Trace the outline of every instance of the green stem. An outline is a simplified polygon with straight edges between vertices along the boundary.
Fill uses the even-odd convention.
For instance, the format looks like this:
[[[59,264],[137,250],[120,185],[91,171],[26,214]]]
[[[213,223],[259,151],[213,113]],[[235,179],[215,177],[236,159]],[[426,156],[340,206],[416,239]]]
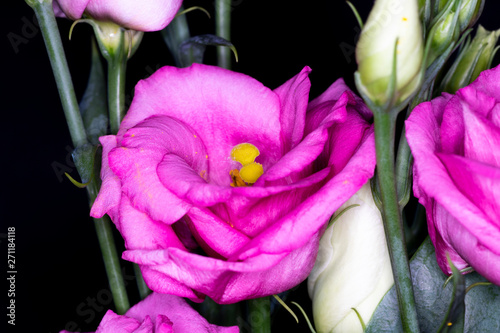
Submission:
[[[230,41],[231,10],[231,0],[216,0],[215,5],[216,35]],[[217,48],[218,62],[218,66],[223,68],[230,69],[231,67],[231,49],[227,47],[219,46]]]
[[[108,101],[110,124],[112,134],[116,134],[119,130],[120,124],[125,114],[125,83],[126,61],[126,57],[121,54],[108,61]]]
[[[54,14],[52,5],[52,1],[46,1],[26,0],[27,4],[34,9],[44,39],[66,119],[74,147],[79,147],[87,144],[87,137],[71,78],[61,39]],[[124,286],[122,274],[118,263],[118,259],[109,220],[104,219],[94,219],[99,241],[115,304],[118,313],[124,313],[129,307],[128,299]],[[98,190],[96,186],[91,184],[87,188],[90,199],[90,205],[95,200]]]
[[[101,218],[94,218],[94,223],[98,238],[110,287],[112,293],[115,306],[118,314],[124,314],[130,307],[124,281],[120,267],[112,232],[111,223],[106,215]]]
[[[64,112],[74,148],[87,143],[87,138],[74,89],[57,24],[54,14],[52,5],[52,1],[26,1],[32,7],[35,12],[42,34],[46,47]]]
[[[271,333],[270,304],[270,297],[261,297],[263,298],[252,299],[248,300],[249,309],[249,313],[248,318],[251,328],[251,333]]]
[[[395,129],[397,112],[374,112],[375,137],[377,161],[377,174],[379,181],[382,202],[384,222],[384,226],[398,298],[400,311],[404,332],[419,332],[418,322],[407,253],[401,216],[401,212],[399,208],[396,187],[394,171],[394,149]]]
[[[133,268],[134,266],[134,272],[136,276],[136,279],[140,297],[142,299],[146,298],[151,292],[151,291],[145,282],[142,274],[138,265],[134,263]]]
[[[189,27],[187,21],[186,15],[179,15],[174,18],[161,32],[164,39],[174,59],[176,67],[185,67],[190,65],[194,62],[188,63],[183,63],[179,51],[181,43],[189,39],[190,35]],[[181,6],[178,12],[181,12],[185,9]]]
[[[106,215],[101,218],[94,218],[94,223],[104,263],[107,276],[114,302],[116,310],[118,314],[123,314],[130,308],[130,304],[128,298],[116,248],[113,235],[112,226],[109,217]],[[99,191],[97,176],[94,176],[91,182],[86,188],[89,196],[90,206],[92,206]]]

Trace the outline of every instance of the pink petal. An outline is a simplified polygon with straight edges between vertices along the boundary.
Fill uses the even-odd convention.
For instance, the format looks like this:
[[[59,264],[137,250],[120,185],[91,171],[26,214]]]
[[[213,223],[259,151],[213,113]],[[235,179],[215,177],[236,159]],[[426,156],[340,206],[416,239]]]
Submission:
[[[305,67],[301,72],[273,91],[279,96],[281,104],[281,112],[280,121],[282,128],[282,133],[284,141],[284,150],[287,151],[296,146],[301,140],[303,136],[305,121],[305,116],[309,98],[310,82],[308,76],[311,71],[310,67]]]
[[[370,134],[352,157],[343,170],[334,176],[315,193],[303,201],[289,214],[285,216],[266,229],[238,252],[231,258],[243,260],[261,253],[286,253],[302,246],[315,234],[322,228],[334,212],[365,183],[373,176],[375,165],[375,153],[373,129]]]
[[[173,324],[169,319],[169,318],[163,315],[157,315],[155,330],[155,333],[174,333],[173,328]]]
[[[159,293],[163,294],[172,295],[176,295],[180,297],[185,297],[190,299],[195,302],[203,302],[205,295],[199,293],[187,286],[183,283],[158,271],[152,266],[141,265],[140,268],[141,272],[146,283],[149,288]],[[123,255],[122,257],[128,261],[129,256]],[[136,251],[142,251],[141,249]]]
[[[101,218],[104,214],[108,213],[113,221],[117,221],[118,217],[117,212],[121,197],[121,181],[113,172],[109,167],[108,156],[111,150],[116,147],[116,137],[111,135],[109,136],[104,136],[99,139],[103,147],[102,157],[101,174],[102,183],[101,188],[95,201],[92,206],[90,213],[91,217]]]
[[[202,247],[211,255],[213,255],[209,252],[215,252],[215,256],[221,256],[225,258],[229,257],[234,252],[250,241],[250,239],[230,225],[228,221],[223,221],[216,215],[212,213],[206,208],[199,208],[193,207],[188,213],[188,223],[190,226],[193,233]]]
[[[128,148],[137,148],[147,150],[157,151],[161,154],[176,154],[182,158],[195,170],[200,173],[203,172],[208,176],[208,162],[206,156],[206,148],[203,141],[192,128],[176,119],[166,116],[152,116],[131,128],[126,131],[119,142],[119,145]]]
[[[112,311],[108,310],[103,318],[100,323],[98,329],[97,327],[96,333],[111,333],[120,331],[126,333],[131,333],[135,331],[140,326],[140,322],[135,319],[122,316],[116,314]]]
[[[372,111],[366,106],[361,98],[355,95],[345,83],[341,77],[333,83],[329,88],[318,97],[309,103],[308,110],[316,109],[322,103],[340,99],[341,95],[347,92],[353,97],[352,104],[356,109],[363,117],[367,121],[371,119],[373,115]]]
[[[289,253],[272,255],[268,254],[261,254],[256,257],[240,262],[229,262],[172,249],[161,251],[145,251],[137,250],[124,252],[124,258],[137,263],[142,266],[146,265],[151,267],[167,276],[183,282],[200,292],[207,295],[220,304],[233,303],[245,299],[260,297],[278,293],[289,289],[303,281],[311,270],[316,256],[319,238],[317,233],[303,247]]]
[[[148,214],[152,219],[170,224],[172,224],[178,220],[187,212],[190,205],[180,199],[163,186],[158,177],[156,170],[157,165],[161,162],[163,155],[160,151],[148,149],[136,148],[119,147],[112,150],[109,155],[109,160],[110,166],[113,171],[122,181],[122,191],[127,194],[133,205],[138,209]],[[169,210],[164,208],[169,206]]]
[[[88,14],[93,18],[102,21],[111,21],[130,29],[141,31],[154,31],[161,30],[170,23],[177,13],[182,3],[182,0],[152,0],[140,2],[132,0],[90,0],[86,9]],[[81,17],[81,13],[77,18]]]
[[[500,127],[496,126],[484,116],[471,110],[464,110],[465,135],[464,146],[464,156],[472,159],[498,167],[500,167]],[[487,105],[484,105],[480,108],[484,111],[487,111]]]
[[[484,235],[492,229],[474,223],[470,226],[463,223],[464,219],[467,219],[469,214],[466,212],[458,219],[452,216],[443,205],[436,203],[434,209],[432,210],[434,215],[432,219],[438,223],[437,227],[441,231],[443,236],[439,240],[436,245],[436,254],[438,263],[443,271],[451,274],[452,272],[446,259],[446,253],[450,254],[451,259],[458,269],[462,269],[470,266],[480,274],[485,277],[491,282],[498,285],[500,284],[500,252],[498,248],[499,230],[494,231],[490,238],[490,245],[493,238],[496,238],[495,249],[485,246]],[[477,227],[478,229],[471,233],[471,229]]]
[[[490,224],[496,224],[500,234],[500,206],[497,199],[500,198],[500,168],[481,163],[473,160],[470,160],[460,156],[438,153],[437,155],[443,163],[457,188],[472,202],[483,211],[485,216]],[[498,249],[500,253],[500,243]]]
[[[59,17],[66,17],[72,20],[76,20],[81,18],[90,0],[53,0],[53,6],[55,15]]]
[[[443,122],[452,120],[451,124],[446,125],[447,130],[439,132],[439,117],[442,113],[443,108],[434,108],[434,104],[428,103],[423,103],[414,110],[406,123],[407,138],[415,159],[414,172],[414,191],[419,200],[426,208],[428,218],[429,234],[436,248],[438,263],[445,272],[450,272],[445,254],[450,253],[455,264],[461,268],[465,267],[465,260],[475,269],[482,274],[487,271],[490,275],[485,275],[489,280],[500,282],[496,273],[491,275],[491,271],[500,262],[493,258],[500,253],[498,242],[500,235],[500,229],[476,206],[476,199],[471,201],[464,193],[471,194],[471,191],[486,191],[494,189],[488,186],[489,181],[484,179],[480,174],[492,176],[491,168],[486,166],[478,167],[477,163],[472,163],[461,158],[443,154],[436,155],[440,148],[441,138],[439,134],[450,133],[453,142],[446,150],[455,152],[460,149],[455,145],[460,141],[454,139],[459,136],[459,131],[453,131],[453,125],[464,126],[454,118],[451,118],[451,111],[446,110],[443,117]],[[465,177],[462,168],[471,168],[480,173],[479,175],[470,174]],[[482,188],[471,190],[472,185],[477,186],[481,183],[485,186]],[[479,258],[479,254],[491,260],[487,261]],[[449,141],[450,137],[444,136]],[[456,101],[450,98],[450,102]],[[491,200],[485,197],[485,201]],[[445,114],[450,111],[450,115]],[[455,183],[450,176],[454,178]]]
[[[120,208],[120,219],[118,228],[125,241],[126,248],[143,249],[159,249],[169,247],[181,248],[179,249],[186,249],[175,233],[170,225],[153,220],[146,214],[134,208],[131,204],[129,199],[124,195],[122,198]]]
[[[230,178],[228,173],[228,180],[226,186],[215,185],[206,182],[199,173],[194,170],[179,156],[171,154],[166,154],[157,168],[157,175],[164,186],[178,197],[190,203],[205,206],[210,206],[220,202],[227,201],[231,195],[231,188],[229,185]]]
[[[481,92],[489,96],[494,97],[500,103],[500,99],[498,93],[500,90],[500,66],[496,66],[495,68],[488,70],[482,72],[479,76],[473,83],[468,86],[470,88]]]
[[[118,137],[122,136],[127,129],[154,115],[165,115],[177,119],[190,126],[202,139],[207,149],[211,183],[226,186],[228,182],[228,173],[235,164],[229,157],[232,148],[238,144],[248,142],[260,149],[261,154],[256,161],[262,163],[265,171],[281,157],[282,151],[280,136],[281,128],[279,120],[280,114],[280,104],[278,96],[253,78],[217,67],[195,64],[188,68],[163,67],[147,79],[139,82],[136,87],[134,100],[121,126]]]
[[[320,177],[315,177],[316,173],[308,179],[295,184],[281,187],[285,190],[269,196],[259,199],[248,199],[245,197],[236,197],[229,201],[224,207],[227,213],[228,219],[236,229],[244,233],[250,237],[254,237],[273,224],[285,215],[293,212],[299,204],[318,189],[322,185],[313,183],[311,180],[319,181],[327,176],[328,172],[319,174]],[[270,190],[277,190],[279,187],[271,187]]]
[[[234,333],[239,332],[238,327],[223,327],[210,324],[183,299],[179,297],[171,295],[157,293],[153,293],[144,300],[127,311],[126,316],[141,321],[145,320],[148,317],[155,318],[156,324],[160,322],[165,324],[172,323],[173,332],[180,333],[207,332],[205,333]]]
[[[343,123],[346,119],[346,111],[347,99],[341,99],[341,100],[324,103],[319,106],[308,114],[308,128],[311,128],[310,122],[311,114],[318,113],[322,115],[320,124],[315,124],[314,129],[306,132],[306,137],[293,149],[285,155],[274,165],[268,170],[264,174],[256,185],[265,182],[276,180],[287,177],[291,179],[287,182],[294,181],[312,172],[313,162],[325,148],[325,144],[328,140],[328,129],[338,123]],[[294,173],[300,173],[299,177],[288,177]],[[316,169],[326,167],[325,166],[316,166]]]

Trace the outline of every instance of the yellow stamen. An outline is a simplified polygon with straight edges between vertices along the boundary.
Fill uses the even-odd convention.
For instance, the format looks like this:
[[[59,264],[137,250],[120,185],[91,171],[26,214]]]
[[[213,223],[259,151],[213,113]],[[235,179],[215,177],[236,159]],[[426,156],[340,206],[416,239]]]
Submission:
[[[239,173],[240,172],[236,169],[234,169],[229,172],[230,175],[232,180],[233,180],[231,184],[229,184],[233,187],[242,187],[247,185],[243,180]]]
[[[255,158],[260,155],[258,148],[253,145],[249,143],[242,143],[234,147],[231,152],[231,158],[235,161],[241,163],[242,167],[239,171],[236,169],[230,171],[230,175],[232,179],[231,186],[236,187],[243,186],[247,186],[247,184],[254,184],[263,173],[263,166],[259,163],[255,162]]]
[[[247,183],[251,184],[255,183],[258,179],[263,173],[263,168],[261,164],[259,163],[254,162],[244,166],[241,168],[239,173],[242,179]]]
[[[238,145],[237,145],[232,149],[231,154],[231,158],[235,161],[239,162],[243,165],[249,164],[253,162],[254,162],[255,158],[260,155],[260,153],[258,149],[253,145],[249,143],[243,143]]]

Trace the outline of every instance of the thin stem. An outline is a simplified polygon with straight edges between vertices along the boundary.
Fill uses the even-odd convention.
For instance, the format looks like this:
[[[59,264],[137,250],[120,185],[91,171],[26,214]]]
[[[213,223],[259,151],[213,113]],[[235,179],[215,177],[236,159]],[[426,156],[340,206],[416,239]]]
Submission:
[[[395,128],[397,112],[374,112],[375,138],[376,144],[377,166],[377,174],[379,181],[382,202],[384,222],[384,226],[398,298],[400,311],[404,332],[419,332],[419,329],[408,259],[401,216],[401,212],[399,208],[396,187],[394,171],[394,150]]]
[[[75,148],[88,142],[82,118],[81,117],[78,104],[63,47],[53,10],[52,1],[28,1],[27,3],[32,7],[35,12],[47,50],[63,109],[70,133],[73,144]]]
[[[161,32],[163,37],[168,47],[174,58],[175,63],[177,67],[184,67],[192,64],[184,64],[179,53],[179,50],[181,43],[189,39],[190,35],[189,27],[187,21],[186,15],[177,15]],[[181,6],[178,12],[181,12],[185,9]]]
[[[139,265],[134,263],[133,268],[134,266],[134,272],[136,276],[136,279],[140,297],[142,299],[146,298],[151,292],[151,291],[145,282],[142,274],[140,270]]]
[[[216,35],[230,41],[231,10],[231,0],[216,0],[215,5]],[[231,49],[227,47],[219,46],[217,48],[218,62],[218,66],[223,68],[230,69],[231,67]]]
[[[116,134],[118,132],[120,124],[125,114],[125,83],[126,61],[126,57],[120,55],[108,61],[108,101],[110,124],[112,134]]]
[[[112,293],[115,306],[118,314],[124,314],[130,307],[130,305],[126,291],[124,281],[120,267],[112,232],[111,224],[106,214],[103,218],[94,218],[94,223],[98,238],[110,287]]]
[[[118,314],[124,314],[130,307],[122,272],[120,265],[112,230],[111,223],[109,217],[106,215],[101,218],[94,218],[94,223],[107,275],[108,280],[116,309]],[[95,176],[91,183],[86,187],[89,196],[90,206],[92,206],[99,190]]]
[[[271,333],[270,304],[270,297],[261,297],[263,298],[252,299],[248,300],[249,309],[249,313],[248,318],[251,328],[251,333]]]
[[[75,147],[79,147],[87,143],[87,137],[70,74],[61,39],[55,18],[52,5],[52,1],[26,1],[32,7],[37,17],[47,50],[60,97],[73,144]],[[97,233],[116,308],[118,313],[123,313],[130,307],[124,285],[122,274],[118,262],[118,258],[112,235],[109,219],[94,219]],[[98,191],[95,181],[91,185],[87,187],[91,205],[95,199]]]

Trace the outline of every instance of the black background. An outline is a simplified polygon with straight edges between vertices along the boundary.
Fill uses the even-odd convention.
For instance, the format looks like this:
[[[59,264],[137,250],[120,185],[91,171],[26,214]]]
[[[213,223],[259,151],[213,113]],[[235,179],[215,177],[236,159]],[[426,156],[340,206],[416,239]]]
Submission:
[[[70,154],[72,147],[41,33],[36,26],[32,10],[22,1],[8,1],[3,9],[1,58],[4,71],[2,76],[0,126],[1,145],[0,240],[3,253],[2,273],[6,271],[6,233],[9,226],[16,227],[16,321],[15,332],[57,332],[62,329],[94,331],[107,308],[113,307],[107,298],[107,281],[92,220],[88,216],[88,206],[85,190],[78,189],[56,171],[54,165],[64,166],[72,170],[72,175],[78,177],[72,165]],[[232,0],[232,41],[237,48],[240,60],[232,69],[252,76],[272,89],[298,73],[306,64],[314,70],[310,76],[312,83],[311,97],[317,96],[339,77],[344,77],[348,85],[354,89],[353,74],[356,69],[354,48],[359,29],[352,13],[344,1],[309,1],[294,5],[286,1]],[[163,65],[173,65],[173,61],[159,33],[146,33],[140,48],[129,62],[127,70],[127,94],[132,95],[135,83]],[[78,99],[82,96],[88,79],[91,29],[83,25],[78,25],[70,42],[67,37],[70,25],[68,20],[58,19]],[[193,35],[214,33],[214,21],[200,12],[187,13]],[[488,0],[480,22],[489,30],[500,28],[499,3]],[[280,310],[273,326],[273,331],[281,331],[287,328],[307,332],[304,320],[297,326],[285,311]],[[288,300],[296,300],[309,311],[310,303],[304,283],[291,293]],[[214,2],[199,1],[185,1],[185,6],[200,5],[214,15]],[[372,1],[353,1],[365,20]],[[128,287],[132,305],[138,300],[134,281],[130,281]],[[215,64],[214,48],[208,48],[205,63]],[[127,275],[132,275],[132,268],[127,262],[121,262]],[[4,280],[0,293],[5,301],[8,287]],[[2,327],[6,322],[6,308],[2,306]],[[93,298],[97,303],[93,311],[90,305]],[[120,237],[116,237],[117,243],[122,246]],[[499,63],[497,55],[494,65]]]

